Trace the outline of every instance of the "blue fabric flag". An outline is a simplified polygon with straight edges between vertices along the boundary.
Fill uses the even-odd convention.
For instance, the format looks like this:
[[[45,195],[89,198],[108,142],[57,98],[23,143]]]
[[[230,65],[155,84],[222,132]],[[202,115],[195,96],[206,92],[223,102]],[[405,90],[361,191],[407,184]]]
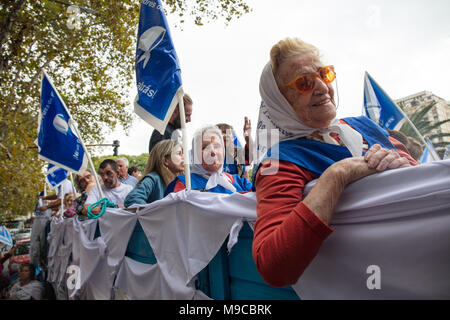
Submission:
[[[433,145],[431,141],[430,141],[428,137],[426,140],[427,144],[427,147],[424,147],[424,151],[422,157],[419,159],[420,163],[425,163],[440,160],[439,156],[435,150]],[[429,150],[431,150],[431,154],[430,152]]]
[[[233,141],[234,145],[238,148],[242,148],[242,146],[237,136],[235,130],[234,132],[234,128],[232,131],[233,137]]]
[[[172,42],[170,32],[160,0],[142,0],[141,5],[137,39],[136,60],[135,65],[136,73],[137,89],[138,93],[135,100],[134,109],[139,116],[163,135],[167,124],[178,102],[178,95],[183,95],[182,89],[181,72],[177,55]]]
[[[67,177],[68,175],[68,171],[62,168],[57,167],[52,164],[48,164],[48,171],[46,176],[46,180],[47,182],[51,187],[53,189],[57,188]]]
[[[10,246],[13,246],[13,243],[11,235],[7,228],[5,226],[1,226],[0,231],[0,242],[6,244]]]
[[[41,90],[41,107],[38,122],[38,137],[35,143],[38,147],[39,151],[39,158],[53,164],[65,169],[82,175],[87,167],[88,159],[81,142],[79,138],[72,129],[73,121],[63,101],[46,73],[43,71]]]
[[[363,114],[385,129],[398,130],[406,119],[403,114],[380,86],[376,83],[370,75],[366,71],[364,82],[364,110]]]

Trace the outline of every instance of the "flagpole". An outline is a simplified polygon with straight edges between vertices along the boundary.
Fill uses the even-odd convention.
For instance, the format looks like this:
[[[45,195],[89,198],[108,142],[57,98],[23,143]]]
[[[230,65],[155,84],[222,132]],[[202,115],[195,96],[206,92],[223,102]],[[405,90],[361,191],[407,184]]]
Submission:
[[[71,121],[72,126],[71,126],[74,130],[79,139],[82,146],[87,156],[88,160],[93,172],[97,185],[98,190],[99,192],[100,198],[104,198],[104,196],[97,174],[97,172],[93,164],[92,160],[88,151],[81,136],[78,131],[76,123],[73,121]]]
[[[61,191],[62,197],[60,207],[61,205],[60,217],[63,218],[64,218],[64,213],[63,215],[64,209],[64,197],[65,199],[64,187],[62,183],[60,186],[61,187]]]
[[[73,178],[72,172],[69,172],[70,180],[72,184],[73,190],[75,190],[76,193],[78,191],[76,190]],[[74,194],[74,197],[76,197],[76,194]]]
[[[183,96],[184,96],[183,90],[179,90],[178,96],[179,104],[178,102],[179,108],[179,113],[181,125],[182,135],[182,140],[183,150],[185,175],[186,187],[189,191],[191,189],[190,168],[189,163],[189,159],[187,143],[187,137],[186,128],[185,113]]]
[[[441,160],[439,159],[435,159],[435,156],[428,146],[427,142],[425,140],[419,131],[413,123],[402,109],[391,99],[391,100],[398,109],[402,114],[413,129],[419,137],[420,139],[424,144],[424,145],[428,150],[433,159],[436,161]]]

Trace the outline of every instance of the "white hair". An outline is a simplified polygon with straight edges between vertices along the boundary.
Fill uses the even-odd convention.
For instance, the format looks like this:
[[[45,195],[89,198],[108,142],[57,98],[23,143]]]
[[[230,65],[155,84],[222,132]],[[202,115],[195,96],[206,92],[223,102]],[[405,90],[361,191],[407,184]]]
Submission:
[[[213,125],[206,125],[196,130],[193,136],[192,142],[191,157],[191,163],[196,164],[201,164],[202,160],[201,156],[202,152],[202,146],[203,136],[206,132],[215,134],[219,137],[222,147],[224,147],[224,143],[222,133],[220,129],[217,126]]]
[[[124,166],[127,167],[129,167],[129,162],[127,158],[123,157],[119,158],[116,160],[116,164],[118,161],[122,161],[124,162]]]

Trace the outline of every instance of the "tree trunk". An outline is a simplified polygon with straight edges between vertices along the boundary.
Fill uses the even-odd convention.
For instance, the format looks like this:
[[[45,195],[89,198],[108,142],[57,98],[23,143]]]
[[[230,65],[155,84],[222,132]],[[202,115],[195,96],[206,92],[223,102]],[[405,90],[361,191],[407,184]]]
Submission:
[[[12,26],[14,22],[17,17],[18,13],[24,4],[26,0],[19,0],[15,2],[10,12],[7,16],[0,24],[0,48],[5,43],[10,33]],[[7,63],[6,58],[4,57],[0,57],[0,75]]]

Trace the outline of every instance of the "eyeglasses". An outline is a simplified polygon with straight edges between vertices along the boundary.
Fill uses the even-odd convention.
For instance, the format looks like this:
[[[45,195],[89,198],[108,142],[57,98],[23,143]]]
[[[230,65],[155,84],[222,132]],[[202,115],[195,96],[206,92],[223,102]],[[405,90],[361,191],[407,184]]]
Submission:
[[[315,84],[315,78],[317,77],[327,84],[333,82],[335,78],[336,74],[334,70],[334,66],[326,66],[319,68],[317,72],[300,76],[289,82],[285,87],[291,87],[298,91],[298,92],[302,94],[306,93],[310,91],[314,88]]]
[[[85,181],[86,181],[86,182],[90,180],[91,176],[89,173],[87,176],[86,174],[86,176],[79,179],[80,182]]]

